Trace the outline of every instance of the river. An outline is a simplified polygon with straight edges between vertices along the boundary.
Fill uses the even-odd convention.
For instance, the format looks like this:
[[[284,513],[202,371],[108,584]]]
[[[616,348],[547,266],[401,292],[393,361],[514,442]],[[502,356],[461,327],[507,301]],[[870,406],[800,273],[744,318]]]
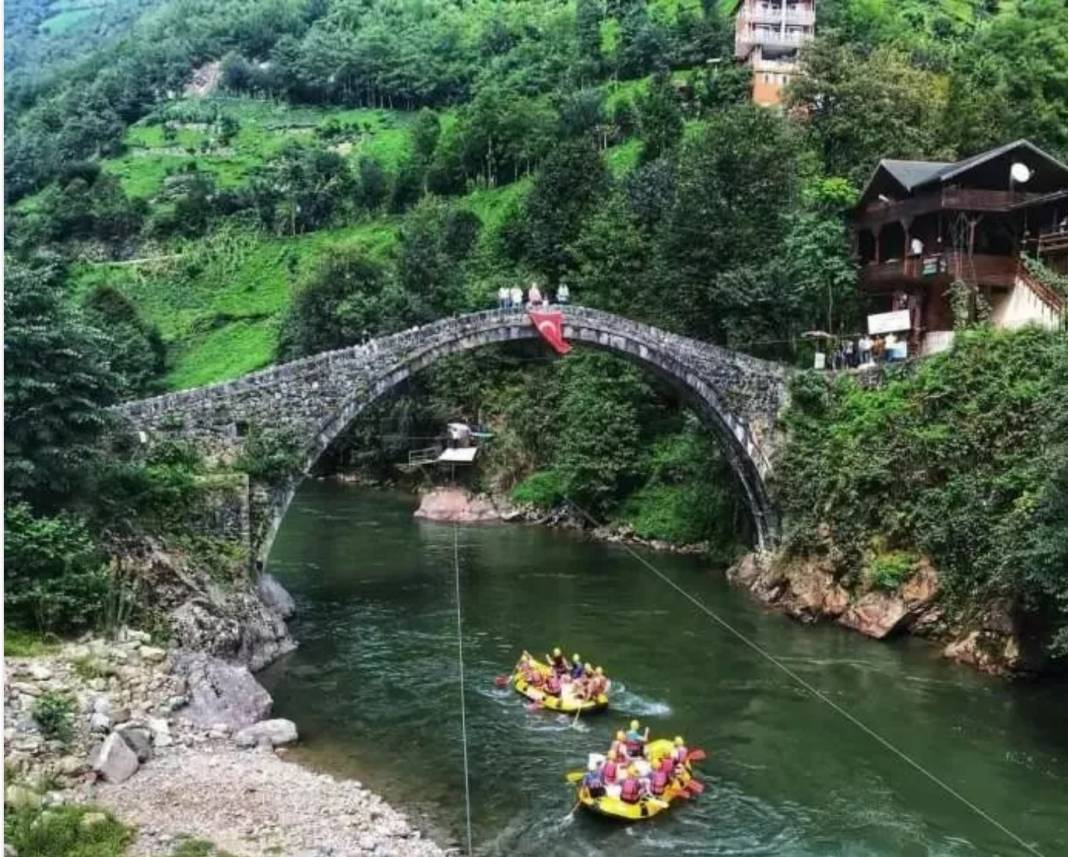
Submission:
[[[1026,855],[1030,852],[845,719],[658,579],[621,547],[535,526],[494,524],[459,527],[415,521],[412,497],[309,479],[298,492],[269,556],[269,568],[292,592],[300,610],[290,626],[301,647],[262,673],[279,715],[297,721],[302,739],[294,754],[301,762],[339,776],[361,779],[445,843],[460,844],[466,838],[453,561],[454,537],[459,539],[473,841],[479,855],[896,855]],[[655,566],[838,704],[1048,857],[1068,854],[1068,696],[1063,685],[1008,683],[944,661],[923,641],[874,642],[833,626],[805,627],[761,608],[696,558],[649,553]],[[571,815],[573,792],[562,780],[565,772],[582,766],[587,752],[606,748],[614,729],[636,716],[658,736],[681,735],[710,754],[699,768],[707,792],[642,825],[622,826],[582,813]],[[526,709],[517,695],[494,685],[524,647],[540,653],[556,643],[604,666],[617,684],[610,711],[575,723]]]

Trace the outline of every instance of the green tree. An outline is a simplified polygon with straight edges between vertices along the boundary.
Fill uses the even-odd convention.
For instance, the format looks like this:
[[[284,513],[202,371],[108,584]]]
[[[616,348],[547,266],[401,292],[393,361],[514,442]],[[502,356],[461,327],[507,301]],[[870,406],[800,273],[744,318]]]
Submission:
[[[802,51],[801,71],[786,89],[787,106],[796,109],[809,140],[822,158],[825,174],[841,176],[862,185],[881,158],[938,159],[952,154],[944,133],[947,106],[946,87],[933,73],[916,68],[903,53],[880,46],[869,55],[861,54],[856,47],[837,41],[833,36],[819,37]]]
[[[536,176],[530,192],[525,201],[517,222],[511,225],[515,231],[512,237],[513,251],[528,262],[532,267],[556,281],[574,266],[569,246],[578,236],[584,220],[607,189],[609,180],[602,158],[590,142],[577,140],[562,143],[546,159]]]
[[[611,507],[637,476],[640,454],[642,404],[648,399],[649,391],[637,371],[617,358],[595,353],[583,353],[569,358],[561,364],[562,386],[559,408],[559,425],[552,462],[553,469],[562,476],[565,493],[587,507],[594,514],[601,514]]]
[[[680,141],[684,125],[679,101],[669,74],[658,74],[653,77],[646,92],[639,94],[635,101],[639,133],[643,144],[641,155],[642,162],[647,163],[671,151]]]
[[[376,212],[386,200],[390,191],[388,177],[378,161],[367,155],[360,157],[358,164],[358,175],[356,185],[356,202],[357,206],[368,212]]]
[[[602,4],[597,0],[577,0],[575,13],[576,29],[579,50],[581,55],[596,66],[601,60],[601,24],[603,17]]]
[[[35,516],[26,503],[5,503],[5,534],[4,546],[5,576],[4,598],[6,623],[19,627],[68,632],[84,629],[98,619],[107,595],[108,579],[102,554],[90,536],[84,520],[65,512],[55,516]]]
[[[471,214],[454,209],[440,199],[429,196],[421,200],[406,216],[401,228],[397,262],[398,282],[410,297],[420,318],[428,320],[460,311],[463,306],[463,263],[473,246],[480,224]]]
[[[618,192],[610,195],[604,203],[584,219],[580,233],[570,248],[576,269],[568,278],[574,300],[579,300],[582,304],[601,308],[633,318],[655,321],[655,297],[648,291],[648,270],[652,254],[652,242],[641,229],[624,195]]]
[[[404,294],[388,277],[381,267],[370,261],[357,251],[348,250],[328,256],[297,292],[290,308],[283,320],[279,337],[278,360],[290,360],[358,343],[374,336],[402,329],[412,319],[412,310]]]
[[[97,443],[109,422],[105,408],[117,401],[122,382],[110,366],[110,342],[65,301],[61,271],[53,266],[32,268],[9,258],[6,265],[5,290],[5,473],[7,497],[20,496],[32,502],[37,509],[52,510],[75,494],[85,483],[97,454]]]
[[[166,348],[158,328],[145,322],[140,316],[134,304],[120,292],[108,286],[100,286],[86,300],[87,315],[98,327],[108,331],[112,342],[111,355],[111,367],[122,380],[122,391],[125,396],[144,396],[160,391],[161,380],[166,368]]]
[[[693,335],[740,345],[764,336],[766,312],[777,305],[776,286],[757,274],[768,257],[770,247],[779,247],[786,237],[790,214],[796,202],[797,141],[788,120],[761,108],[745,105],[713,115],[702,133],[683,143],[679,153],[673,202],[657,230],[655,280],[666,322]]]

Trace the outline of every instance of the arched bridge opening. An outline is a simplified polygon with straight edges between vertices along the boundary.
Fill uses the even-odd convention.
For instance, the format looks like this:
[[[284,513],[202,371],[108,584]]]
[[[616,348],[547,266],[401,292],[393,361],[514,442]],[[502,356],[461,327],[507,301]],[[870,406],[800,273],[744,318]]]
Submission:
[[[526,314],[516,310],[493,310],[447,319],[358,345],[281,365],[226,383],[158,397],[122,406],[122,412],[147,439],[178,434],[193,441],[209,456],[229,461],[239,456],[250,426],[283,429],[304,440],[302,452],[304,474],[364,410],[416,374],[446,356],[497,344],[537,338],[539,334]],[[574,306],[564,309],[564,338],[623,356],[665,380],[691,405],[718,439],[741,486],[752,516],[758,548],[772,547],[778,538],[778,517],[767,489],[776,438],[776,421],[786,401],[786,370],[777,365],[596,310]],[[250,547],[256,558],[265,558],[300,478],[281,486],[252,486]]]

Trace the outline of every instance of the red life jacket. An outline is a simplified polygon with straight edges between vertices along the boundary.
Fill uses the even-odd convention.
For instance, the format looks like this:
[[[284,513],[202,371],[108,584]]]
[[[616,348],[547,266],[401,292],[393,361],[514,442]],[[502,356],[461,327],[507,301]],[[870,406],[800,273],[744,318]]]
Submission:
[[[607,761],[602,768],[602,773],[605,783],[614,783],[616,778],[617,771],[615,762]]]
[[[670,779],[674,772],[674,763],[670,757],[666,757],[660,762],[659,771],[664,773],[665,776]]]
[[[622,783],[620,796],[621,800],[628,803],[634,803],[638,802],[640,795],[640,785],[638,780],[633,777],[629,777]]]
[[[672,752],[672,757],[677,763],[682,764],[686,762],[688,754],[687,748],[683,746],[676,746]]]
[[[626,742],[627,751],[630,756],[634,757],[642,755],[643,743],[641,740],[629,739]]]
[[[663,795],[667,784],[668,778],[662,769],[653,772],[650,783],[650,790],[655,795]]]

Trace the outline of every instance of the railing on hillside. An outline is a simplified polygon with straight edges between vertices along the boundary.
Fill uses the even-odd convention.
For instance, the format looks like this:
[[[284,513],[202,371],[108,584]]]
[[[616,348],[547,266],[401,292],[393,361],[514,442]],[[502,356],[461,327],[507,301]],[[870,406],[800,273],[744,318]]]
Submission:
[[[1021,282],[1025,284],[1039,300],[1046,304],[1050,309],[1059,314],[1065,311],[1065,298],[1031,274],[1025,269],[1021,269],[1018,276]]]

